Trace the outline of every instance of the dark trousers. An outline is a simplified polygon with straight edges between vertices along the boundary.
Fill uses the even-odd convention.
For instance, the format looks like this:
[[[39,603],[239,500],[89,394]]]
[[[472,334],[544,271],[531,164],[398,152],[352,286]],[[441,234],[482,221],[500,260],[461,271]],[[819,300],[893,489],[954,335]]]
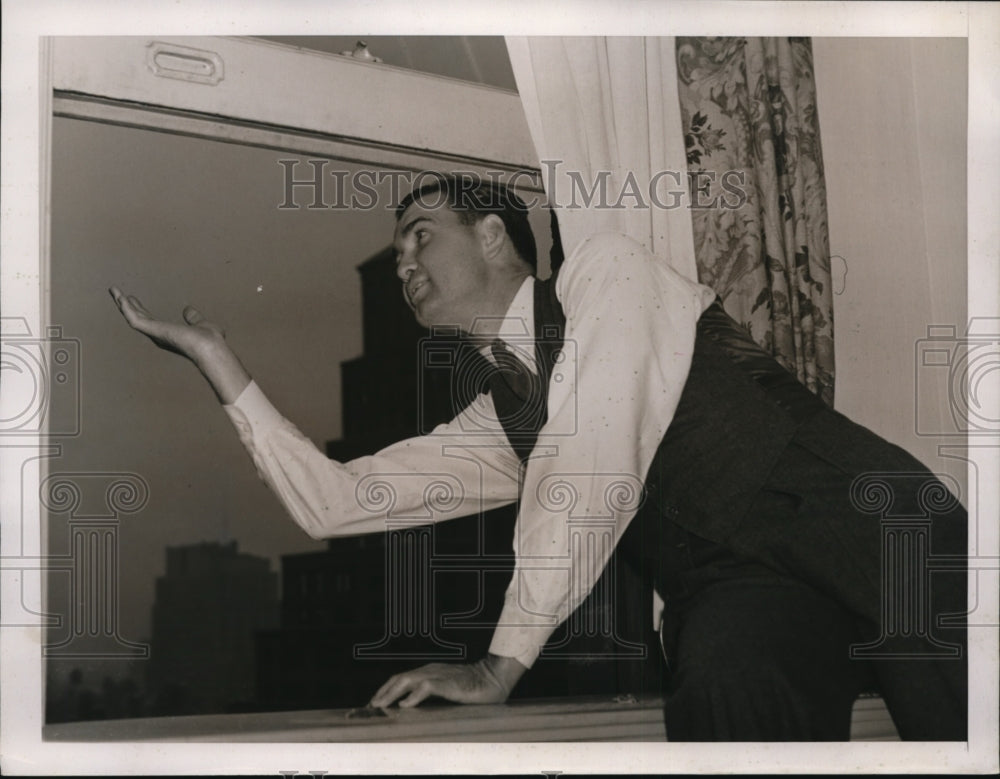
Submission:
[[[966,610],[965,571],[952,564],[930,573],[928,561],[961,559],[966,551],[966,517],[964,509],[932,483],[926,470],[904,451],[872,436],[870,458],[862,454],[853,473],[800,444],[789,447],[737,530],[720,545],[671,524],[663,544],[666,613],[663,634],[669,669],[664,713],[669,741],[845,740],[849,737],[852,706],[859,692],[872,689],[882,695],[903,740],[966,740],[967,698],[966,636],[962,618]],[[879,474],[866,494],[859,494],[854,478],[862,473]],[[928,529],[929,548],[920,548],[910,526]],[[901,566],[899,546],[912,543],[918,547],[901,549],[910,562]],[[956,625],[940,624],[951,614]]]

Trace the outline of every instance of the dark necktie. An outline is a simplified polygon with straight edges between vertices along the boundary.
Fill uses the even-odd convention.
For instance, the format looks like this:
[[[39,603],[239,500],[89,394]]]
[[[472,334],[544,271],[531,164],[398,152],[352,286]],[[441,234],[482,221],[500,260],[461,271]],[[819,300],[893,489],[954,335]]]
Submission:
[[[495,339],[491,344],[491,352],[496,364],[497,370],[511,391],[522,403],[527,401],[533,394],[533,382],[529,369],[512,353],[501,339]]]
[[[523,463],[531,453],[546,416],[545,401],[546,395],[539,379],[498,339],[491,344],[491,352],[496,363],[496,367],[490,380],[490,389],[495,410],[513,449]]]

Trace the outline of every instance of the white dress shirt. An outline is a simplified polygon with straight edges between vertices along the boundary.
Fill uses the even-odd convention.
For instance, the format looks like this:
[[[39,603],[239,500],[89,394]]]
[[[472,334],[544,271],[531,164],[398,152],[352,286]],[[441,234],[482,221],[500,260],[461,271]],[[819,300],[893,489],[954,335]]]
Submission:
[[[697,319],[716,297],[713,290],[688,280],[651,256],[643,246],[624,235],[607,233],[583,241],[567,258],[557,280],[556,293],[567,319],[564,344],[549,383],[548,416],[524,472],[501,427],[489,395],[480,395],[454,419],[423,436],[398,442],[373,455],[341,464],[327,458],[270,404],[256,383],[251,383],[233,404],[225,407],[260,474],[295,520],[314,539],[385,531],[387,524],[428,523],[475,514],[520,500],[514,540],[515,569],[489,651],[531,666],[551,634],[588,595],[641,501],[643,479],[677,406],[690,367]],[[534,371],[533,279],[529,278],[517,293],[501,326],[501,338]]]

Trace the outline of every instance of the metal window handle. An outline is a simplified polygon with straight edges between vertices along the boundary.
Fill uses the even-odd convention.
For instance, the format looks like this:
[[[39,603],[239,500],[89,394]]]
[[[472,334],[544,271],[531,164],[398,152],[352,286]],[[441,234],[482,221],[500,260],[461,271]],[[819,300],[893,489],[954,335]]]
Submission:
[[[147,46],[147,65],[155,76],[209,85],[217,85],[224,77],[224,64],[220,56],[215,52],[187,47],[169,43],[153,41]]]

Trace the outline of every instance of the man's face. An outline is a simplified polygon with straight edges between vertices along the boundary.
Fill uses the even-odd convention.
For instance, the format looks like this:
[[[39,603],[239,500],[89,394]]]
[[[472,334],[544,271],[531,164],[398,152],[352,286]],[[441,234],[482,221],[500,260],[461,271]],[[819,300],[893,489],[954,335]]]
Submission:
[[[432,198],[430,206],[418,201],[409,205],[397,223],[393,244],[396,251],[397,274],[403,282],[404,294],[418,321],[425,327],[440,325],[456,326],[467,331],[481,309],[482,299],[489,285],[480,242],[474,225],[463,225],[458,214],[445,205],[437,205]]]

